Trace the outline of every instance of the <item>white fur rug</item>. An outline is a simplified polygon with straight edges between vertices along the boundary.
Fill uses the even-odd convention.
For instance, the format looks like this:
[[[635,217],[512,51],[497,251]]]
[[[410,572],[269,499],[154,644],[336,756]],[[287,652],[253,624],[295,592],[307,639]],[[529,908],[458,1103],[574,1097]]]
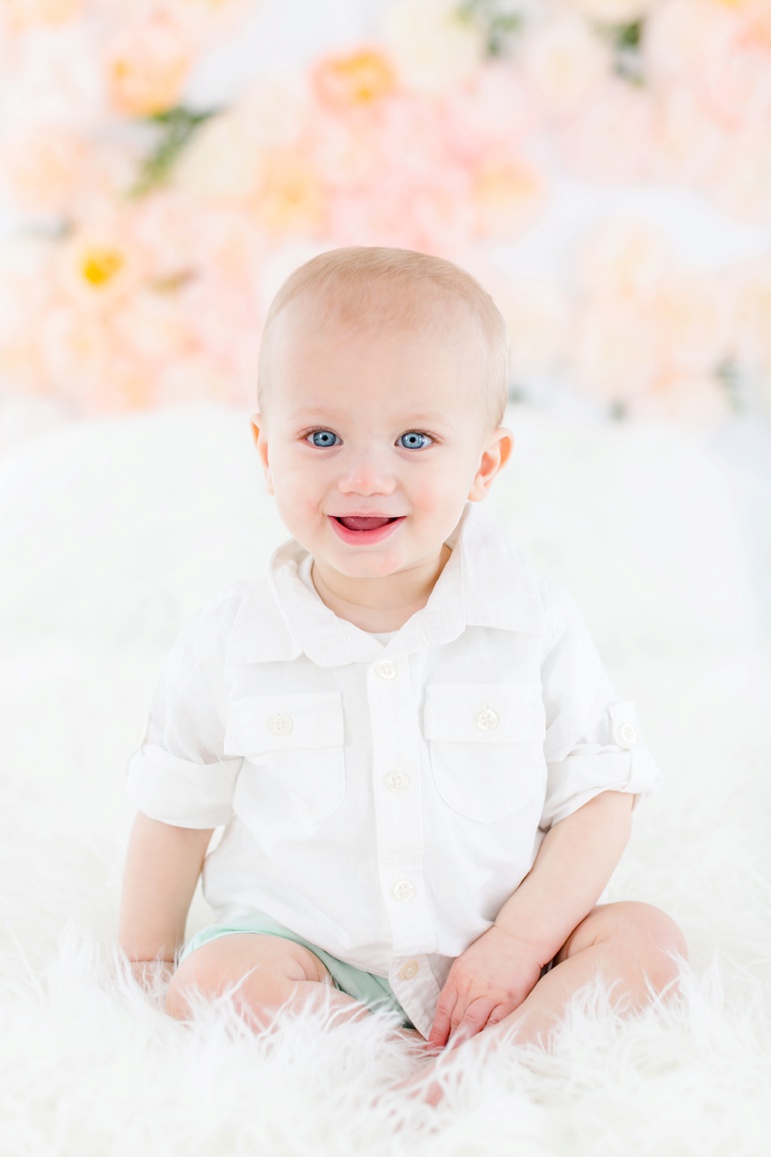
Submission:
[[[771,628],[771,434],[739,419],[716,436],[652,427],[598,426],[517,408],[508,415],[519,446],[488,505],[525,542],[543,568],[566,579],[591,625],[620,692],[635,699],[650,743],[665,773],[665,790],[637,811],[635,837],[612,883],[612,895],[659,903],[680,922],[691,945],[691,965],[680,1002],[622,1023],[609,1014],[600,995],[576,1007],[550,1052],[515,1050],[466,1068],[436,1111],[384,1090],[417,1068],[406,1048],[389,1040],[387,1020],[335,1026],[319,1014],[282,1022],[279,1032],[259,1039],[240,1029],[227,1006],[207,1011],[191,1029],[171,1021],[126,978],[113,951],[123,848],[132,815],[123,795],[123,765],[139,737],[159,667],[175,633],[209,595],[236,578],[258,572],[283,533],[263,490],[245,413],[206,404],[135,417],[63,424],[54,412],[17,406],[4,412],[0,469],[1,899],[0,1154],[4,1157],[103,1157],[108,1154],[197,1157],[404,1154],[449,1157],[564,1155],[766,1155],[771,1152],[771,686],[768,657]],[[206,922],[205,906],[195,901],[190,928]]]

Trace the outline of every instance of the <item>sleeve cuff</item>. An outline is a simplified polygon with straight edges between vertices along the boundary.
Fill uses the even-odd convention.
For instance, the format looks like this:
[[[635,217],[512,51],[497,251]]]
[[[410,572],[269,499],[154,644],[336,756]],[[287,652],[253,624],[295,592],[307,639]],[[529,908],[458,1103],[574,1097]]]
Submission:
[[[641,796],[658,789],[661,778],[660,771],[640,738],[639,729],[632,704],[628,701],[608,707],[612,733],[617,745],[597,748],[589,753],[575,752],[560,760],[548,764],[548,791],[540,826],[547,828],[565,818],[603,791],[619,791]]]
[[[174,756],[157,744],[143,744],[128,761],[126,793],[139,811],[153,819],[175,826],[202,829],[225,825],[233,816],[232,802],[236,780],[242,763],[242,757],[221,761],[215,764],[199,764]]]

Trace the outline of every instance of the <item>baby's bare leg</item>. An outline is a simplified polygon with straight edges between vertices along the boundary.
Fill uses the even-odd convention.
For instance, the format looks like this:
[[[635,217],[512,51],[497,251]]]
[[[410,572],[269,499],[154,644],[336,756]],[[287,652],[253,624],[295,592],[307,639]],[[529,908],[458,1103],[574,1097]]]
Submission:
[[[247,1021],[256,1029],[264,1029],[271,1023],[278,1009],[288,1002],[295,1007],[310,1002],[332,1008],[344,1019],[357,1020],[370,1014],[365,1006],[335,988],[328,970],[312,952],[300,944],[271,935],[246,933],[222,936],[198,948],[185,959],[173,975],[167,992],[166,1009],[171,1016],[181,1020],[189,1019],[196,996],[210,1000],[232,990],[235,1005]]]
[[[607,987],[612,1005],[623,1013],[641,1010],[658,994],[676,990],[679,968],[678,959],[687,960],[687,946],[679,928],[665,913],[647,904],[628,902],[598,906],[578,925],[556,957],[556,965],[541,978],[524,1001],[513,1013],[464,1042],[454,1039],[448,1049],[458,1048],[459,1054],[498,1047],[510,1031],[514,1029],[514,1044],[548,1043],[549,1037],[558,1026],[570,1001],[579,991],[600,978]],[[442,1088],[429,1078],[437,1062],[430,1062],[409,1085],[415,1085],[421,1098],[435,1105],[442,1098]],[[446,1050],[439,1063],[443,1071],[449,1071],[453,1055]]]

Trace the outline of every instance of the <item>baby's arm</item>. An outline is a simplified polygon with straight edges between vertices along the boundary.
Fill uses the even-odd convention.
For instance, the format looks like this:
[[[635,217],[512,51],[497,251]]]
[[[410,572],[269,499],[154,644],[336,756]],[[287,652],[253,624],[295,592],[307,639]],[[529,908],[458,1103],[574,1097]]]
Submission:
[[[589,914],[606,886],[630,837],[633,794],[605,791],[548,830],[530,873],[501,909],[493,925],[455,960],[440,996],[428,1042],[442,1048],[452,1033],[457,1044],[510,1014],[523,1002],[539,979],[542,967],[552,960],[580,922]]]
[[[177,947],[183,942],[187,914],[202,867],[204,857],[214,829],[207,830],[176,827],[150,818],[139,812],[133,825],[125,863],[121,909],[119,939],[121,947],[133,963],[136,977],[151,982],[154,962],[165,962],[170,973]]]

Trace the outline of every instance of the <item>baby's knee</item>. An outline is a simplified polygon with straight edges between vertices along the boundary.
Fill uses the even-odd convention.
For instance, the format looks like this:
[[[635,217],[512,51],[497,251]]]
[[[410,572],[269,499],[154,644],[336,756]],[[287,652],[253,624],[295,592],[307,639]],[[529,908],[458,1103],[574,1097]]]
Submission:
[[[231,958],[220,942],[198,950],[186,958],[172,976],[166,995],[166,1012],[178,1020],[189,1020],[197,1004],[208,1004],[220,997],[230,996],[237,1009],[262,1025],[269,1023],[274,1013],[292,996],[299,978],[295,962],[290,958],[285,961],[280,959],[245,961],[237,953]]]
[[[683,963],[688,957],[687,944],[681,930],[672,918],[662,910],[650,904],[630,901],[615,905],[614,940],[627,959],[631,957],[644,974],[647,985],[655,992],[660,993],[675,986]]]

